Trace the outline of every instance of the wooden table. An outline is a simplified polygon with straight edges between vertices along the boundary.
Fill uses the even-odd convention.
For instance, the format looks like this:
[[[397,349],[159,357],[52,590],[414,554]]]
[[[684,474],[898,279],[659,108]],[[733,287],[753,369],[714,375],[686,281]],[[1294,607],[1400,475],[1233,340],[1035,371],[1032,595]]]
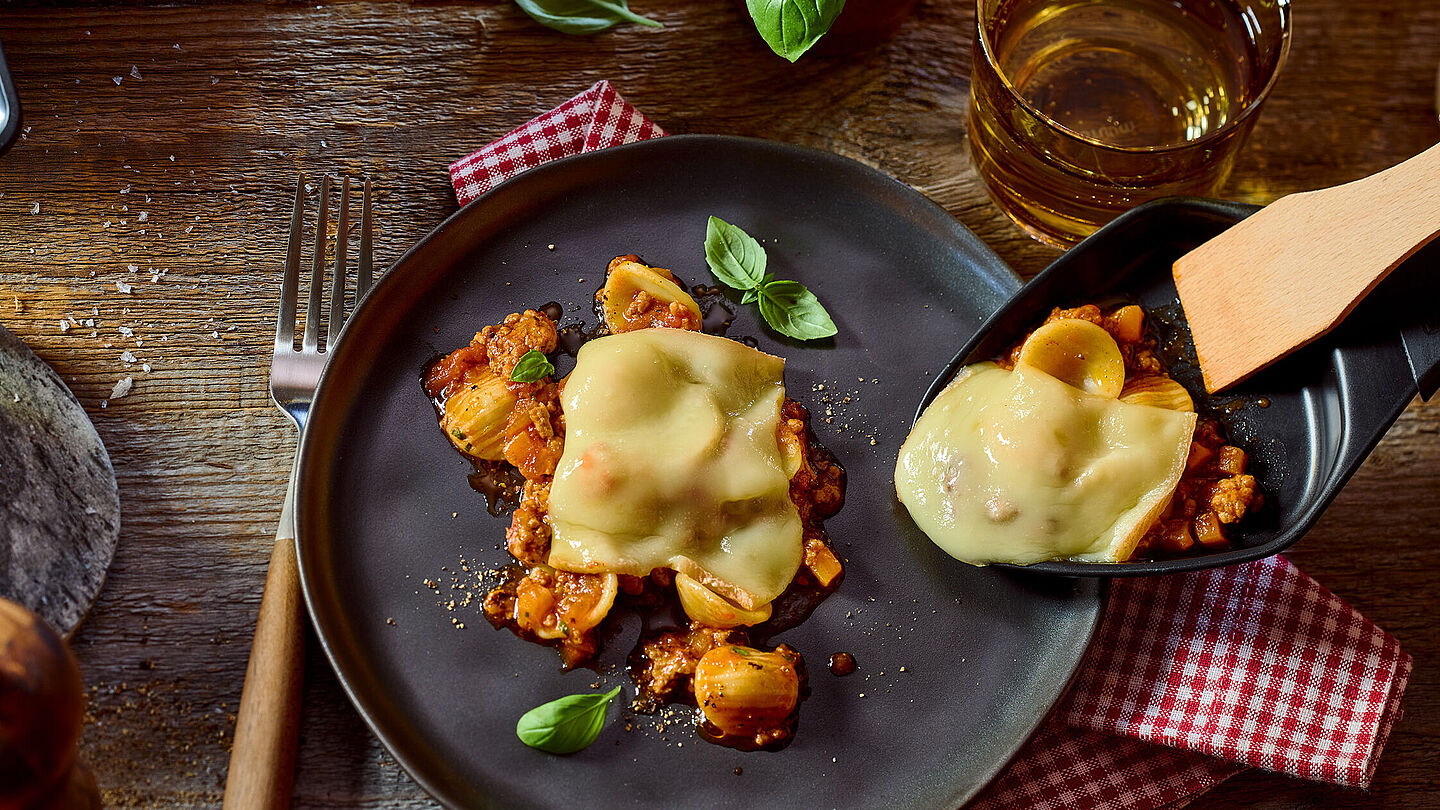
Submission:
[[[0,10],[0,35],[25,104],[25,138],[0,160],[0,320],[56,367],[90,413],[115,462],[124,507],[121,544],[100,600],[73,640],[91,691],[84,747],[111,807],[218,806],[256,608],[295,437],[268,400],[267,375],[274,303],[295,174],[370,174],[379,186],[377,259],[387,264],[455,208],[445,165],[603,77],[669,131],[751,135],[826,148],[876,166],[930,195],[1028,277],[1057,255],[1022,235],[990,205],[969,163],[964,133],[973,10],[962,0],[924,0],[895,40],[854,58],[807,58],[793,66],[769,54],[731,3],[633,0],[666,24],[660,32],[631,26],[591,38],[570,38],[536,26],[503,0],[403,4],[319,2],[114,8],[65,3]],[[1440,404],[1414,404],[1291,559],[1400,639],[1416,660],[1405,708],[1369,794],[1248,771],[1192,807],[1440,807],[1440,627],[1434,606],[1440,595]],[[1436,140],[1435,84],[1440,52],[1440,5],[1430,0],[1298,2],[1290,61],[1233,175],[1228,196],[1252,202],[1354,179],[1415,154]],[[432,805],[370,735],[311,646],[295,802],[302,807],[384,807]],[[134,379],[130,395],[107,402],[116,381]]]

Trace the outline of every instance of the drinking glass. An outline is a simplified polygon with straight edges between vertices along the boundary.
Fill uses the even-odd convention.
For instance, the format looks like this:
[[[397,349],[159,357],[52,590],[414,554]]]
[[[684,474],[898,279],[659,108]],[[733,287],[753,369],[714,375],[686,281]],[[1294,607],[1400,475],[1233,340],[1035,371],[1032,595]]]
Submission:
[[[972,159],[993,200],[1008,216],[1037,239],[1064,248],[1129,208],[1145,200],[1174,195],[1212,196],[1227,177],[1287,54],[1290,35],[1290,0],[978,0],[969,124]]]

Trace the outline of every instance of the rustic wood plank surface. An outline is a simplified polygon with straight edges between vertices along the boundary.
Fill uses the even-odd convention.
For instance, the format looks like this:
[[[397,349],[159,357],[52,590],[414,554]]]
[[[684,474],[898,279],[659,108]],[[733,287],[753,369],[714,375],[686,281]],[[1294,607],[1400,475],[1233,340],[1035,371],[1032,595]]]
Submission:
[[[12,4],[0,9],[0,34],[25,106],[25,138],[0,160],[0,319],[57,369],[89,410],[118,470],[123,512],[121,544],[99,602],[73,641],[91,691],[83,746],[111,807],[218,807],[255,610],[296,437],[268,400],[269,334],[295,174],[370,174],[379,189],[377,259],[385,265],[456,208],[444,171],[447,163],[604,77],[668,131],[754,135],[829,149],[879,167],[930,195],[1027,277],[1058,255],[1023,236],[988,201],[968,161],[965,122],[973,12],[960,0],[923,0],[895,40],[855,57],[809,57],[792,66],[768,53],[733,3],[633,0],[666,24],[660,32],[630,26],[591,38],[570,38],[536,26],[503,0],[410,4],[323,1],[303,4],[138,5]],[[1191,807],[1440,807],[1440,627],[1433,607],[1440,596],[1440,404],[1415,404],[1407,411],[1318,526],[1290,555],[1300,566],[1399,638],[1416,660],[1405,707],[1370,792],[1333,788],[1255,772],[1239,775]],[[1440,50],[1440,3],[1310,0],[1297,5],[1290,62],[1234,173],[1227,195],[1251,202],[1358,178],[1415,154],[1440,138],[1433,101]],[[429,807],[432,803],[375,743],[312,644],[295,798],[300,807]],[[118,379],[135,381],[129,396],[108,400]]]

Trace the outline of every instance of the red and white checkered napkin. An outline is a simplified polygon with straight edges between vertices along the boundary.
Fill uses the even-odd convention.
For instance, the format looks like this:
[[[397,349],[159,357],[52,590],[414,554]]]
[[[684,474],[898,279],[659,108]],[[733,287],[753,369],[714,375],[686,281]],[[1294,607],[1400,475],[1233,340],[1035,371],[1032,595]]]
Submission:
[[[1114,580],[1103,624],[1069,694],[1008,768],[972,805],[976,808],[1082,808],[1132,810],[1183,806],[1205,790],[1249,766],[1342,785],[1367,786],[1399,709],[1412,662],[1392,638],[1280,556],[1244,565],[1183,575]],[[664,135],[662,131],[621,98],[605,80],[449,167],[456,195],[462,205],[509,178],[547,160]]]
[[[1238,566],[1174,576],[1113,580],[1106,616],[1072,688],[1034,738],[973,806],[980,808],[1096,808],[1132,810],[1182,806],[1203,791],[1249,766],[1346,786],[1367,787],[1399,709],[1412,662],[1391,637],[1280,556]]]
[[[448,169],[458,202],[463,206],[501,182],[549,160],[661,136],[666,134],[620,96],[608,81],[602,80],[568,101],[520,126],[483,148],[453,163]]]

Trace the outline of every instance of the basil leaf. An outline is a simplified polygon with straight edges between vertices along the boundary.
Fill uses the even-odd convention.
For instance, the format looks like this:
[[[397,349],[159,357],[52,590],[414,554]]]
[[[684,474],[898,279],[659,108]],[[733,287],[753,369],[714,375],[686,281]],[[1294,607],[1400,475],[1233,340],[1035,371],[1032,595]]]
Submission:
[[[801,284],[794,281],[783,280],[767,282],[759,290],[759,310],[765,321],[779,333],[800,340],[809,340],[835,335],[838,331],[833,321],[817,297]]]
[[[747,0],[747,6],[758,32],[775,53],[787,59],[793,63],[827,32],[843,8],[845,0]]]
[[[534,382],[554,373],[556,369],[543,353],[537,350],[530,350],[520,358],[513,370],[510,379],[519,382]]]
[[[651,27],[662,27],[661,23],[634,13],[628,9],[628,0],[515,0],[516,4],[536,22],[563,33],[572,34],[590,34],[605,30],[620,22],[631,22]]]
[[[760,285],[764,280],[767,261],[766,253],[762,246],[742,229],[711,215],[708,221],[704,248],[707,263],[715,277],[727,285],[740,290],[750,290]]]
[[[619,685],[608,693],[571,695],[541,705],[525,713],[519,720],[516,727],[517,736],[525,745],[554,754],[569,754],[582,750],[597,739],[605,724],[606,714],[611,701],[622,690]]]

